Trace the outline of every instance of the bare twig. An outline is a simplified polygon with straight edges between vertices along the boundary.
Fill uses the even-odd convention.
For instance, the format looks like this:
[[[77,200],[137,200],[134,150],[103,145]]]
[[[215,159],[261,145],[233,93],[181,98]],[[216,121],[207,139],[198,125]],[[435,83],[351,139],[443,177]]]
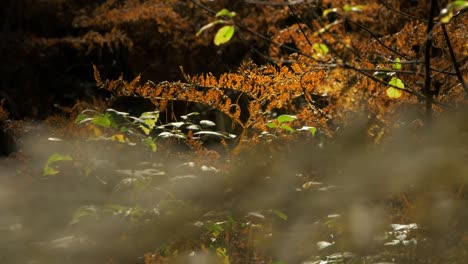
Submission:
[[[468,88],[466,82],[465,82],[460,70],[459,66],[458,66],[456,58],[451,44],[450,39],[447,32],[445,24],[443,24],[441,25],[445,40],[447,44],[453,65],[454,68],[457,76],[465,92],[466,97],[468,94]]]
[[[432,32],[434,25],[434,19],[436,12],[437,0],[431,0],[430,10],[429,15],[427,28],[426,35],[425,52],[424,56],[425,76],[425,80],[423,89],[423,93],[425,96],[426,115],[426,119],[427,123],[432,123],[432,114],[433,94],[431,90],[431,61],[432,39]]]

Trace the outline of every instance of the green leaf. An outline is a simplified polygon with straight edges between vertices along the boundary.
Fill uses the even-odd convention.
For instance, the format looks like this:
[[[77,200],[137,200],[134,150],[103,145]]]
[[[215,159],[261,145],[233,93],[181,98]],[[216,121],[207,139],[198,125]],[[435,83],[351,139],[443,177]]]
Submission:
[[[155,141],[152,137],[149,137],[145,138],[142,142],[149,147],[152,151],[152,152],[156,152],[157,148]]]
[[[105,113],[107,114],[101,114],[97,115],[92,118],[91,123],[107,128],[109,128],[113,125],[113,121],[110,115],[110,114]]]
[[[292,133],[296,132],[295,130],[288,125],[284,124],[279,127],[280,128],[284,130],[288,131]]]
[[[401,70],[401,66],[402,67],[400,62],[402,61],[398,58],[397,58],[394,60],[393,69],[397,70]]]
[[[393,99],[394,99],[398,98],[402,96],[402,91],[398,89],[404,89],[405,87],[405,86],[401,79],[400,79],[396,77],[392,77],[392,78],[389,83],[389,85],[392,87],[387,88],[386,92],[387,96]]]
[[[280,115],[277,119],[277,120],[281,125],[281,123],[295,121],[293,120],[297,119],[297,117],[292,115]]]
[[[266,126],[270,128],[276,128],[279,126],[277,124],[272,122],[268,122],[267,124],[266,122]]]
[[[231,18],[233,18],[236,14],[236,13],[232,11],[232,12],[225,8],[221,10],[216,14],[216,17],[225,16]]]
[[[328,53],[329,51],[328,47],[327,46],[327,45],[320,43],[321,44],[317,43],[314,43],[312,47],[316,52],[322,55],[324,55]]]
[[[393,86],[397,88],[404,89],[405,87],[405,86],[401,79],[400,79],[396,77],[392,77],[392,78],[389,83],[390,86]]]
[[[226,43],[231,39],[233,35],[235,30],[234,26],[230,25],[226,25],[226,26],[221,27],[217,32],[214,38],[214,44],[217,46]]]
[[[315,136],[317,129],[316,127],[303,126],[303,127],[297,130],[302,131],[308,131],[313,135],[311,136]]]
[[[330,13],[335,13],[339,10],[336,8],[331,8],[329,9],[325,9],[323,12],[322,16],[325,17]]]
[[[346,12],[361,12],[365,7],[366,6],[362,5],[351,6],[347,4],[343,7],[343,10]]]
[[[110,108],[105,110],[107,111],[105,112],[113,113],[111,114],[119,115],[124,117],[129,116],[129,113],[125,112],[118,111],[114,109]]]
[[[440,13],[440,22],[443,23],[449,23],[453,17],[454,15],[454,11],[459,11],[468,8],[468,1],[452,1],[454,2],[448,4],[446,8],[442,9]]]
[[[138,126],[142,129],[145,134],[148,135],[149,135],[152,129],[156,126],[156,122],[158,121],[159,117],[159,112],[155,111],[156,112],[145,112],[141,114],[140,119],[144,122]]]
[[[69,161],[73,160],[71,156],[67,155],[57,154],[59,153],[53,153],[48,159],[44,167],[43,174],[43,176],[50,176],[58,174],[60,171],[57,170],[56,167],[53,166],[55,162],[62,161]]]
[[[193,133],[193,136],[208,135],[212,135],[217,136],[228,139],[232,139],[236,137],[236,135],[227,133],[225,132],[206,131],[205,131],[201,131]]]
[[[288,219],[288,216],[284,213],[278,210],[274,209],[272,209],[271,212],[273,213],[277,216],[285,221],[289,220]]]
[[[98,217],[98,211],[101,211],[94,205],[85,205],[87,206],[82,206],[74,213],[71,223],[70,221],[70,225],[73,225],[78,223],[82,218],[92,216]]]
[[[468,1],[454,1],[450,4],[454,7],[456,8],[460,8],[463,9],[468,8]]]
[[[220,232],[224,231],[224,229],[222,225],[217,223],[210,222],[206,222],[204,225],[204,228],[208,230],[211,233],[216,232],[220,233]]]
[[[402,91],[392,87],[388,87],[390,88],[387,88],[386,93],[389,98],[396,99],[402,96]]]
[[[75,122],[76,124],[83,123],[89,121],[90,121],[93,119],[88,116],[84,114],[80,114],[76,117]]]

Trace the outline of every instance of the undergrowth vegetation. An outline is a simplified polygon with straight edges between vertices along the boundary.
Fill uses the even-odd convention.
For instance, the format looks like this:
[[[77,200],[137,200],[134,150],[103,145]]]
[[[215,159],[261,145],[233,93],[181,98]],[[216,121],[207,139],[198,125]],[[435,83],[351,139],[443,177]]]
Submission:
[[[0,262],[7,263],[293,263],[464,263],[468,260],[468,168],[467,86],[466,82],[468,61],[466,1],[260,1],[172,1],[106,0],[87,6],[75,13],[72,24],[81,36],[30,40],[44,46],[66,45],[76,51],[100,58],[117,53],[128,58],[157,53],[161,61],[146,66],[127,63],[131,70],[142,74],[117,77],[107,71],[102,60],[90,65],[97,88],[93,97],[75,101],[69,106],[56,105],[60,113],[51,115],[41,124],[26,121],[10,121],[11,99],[4,97],[0,104],[0,122],[19,137],[20,150],[1,162],[0,206],[7,209],[0,223]],[[202,47],[214,54],[235,53],[247,44],[251,56],[223,72],[203,72],[190,63],[164,65],[164,55],[150,46],[164,47],[169,41],[172,48],[183,51],[171,58],[181,59],[192,51],[198,64],[204,64]],[[180,80],[150,80],[145,70],[178,71]]]

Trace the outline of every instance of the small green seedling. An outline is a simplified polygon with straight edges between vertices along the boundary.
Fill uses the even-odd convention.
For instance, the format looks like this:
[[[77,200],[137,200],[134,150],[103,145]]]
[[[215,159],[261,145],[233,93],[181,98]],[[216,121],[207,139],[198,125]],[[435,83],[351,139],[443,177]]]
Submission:
[[[297,131],[308,131],[313,135],[311,136],[315,136],[317,130],[315,127],[303,126],[303,127],[299,129],[295,129],[290,126],[291,122],[297,119],[297,117],[293,115],[280,115],[280,116],[275,119],[277,120],[272,120],[265,125],[268,127],[277,130],[282,130],[287,131],[291,133],[295,133]]]
[[[213,40],[214,44],[217,46],[224,44],[230,41],[233,36],[235,32],[235,27],[232,20],[236,13],[228,10],[229,9],[223,9],[217,13],[216,16],[218,19],[204,26],[197,32],[196,36],[198,36],[204,31],[218,24],[225,24],[220,28],[219,28]]]

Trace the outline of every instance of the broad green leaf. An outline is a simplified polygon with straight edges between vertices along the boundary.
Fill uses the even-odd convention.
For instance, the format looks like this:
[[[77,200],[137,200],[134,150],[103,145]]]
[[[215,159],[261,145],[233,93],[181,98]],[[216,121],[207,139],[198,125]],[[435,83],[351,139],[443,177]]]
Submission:
[[[143,131],[146,135],[149,135],[151,131],[155,126],[159,118],[159,112],[145,112],[141,114],[140,119],[143,120],[143,124],[140,124],[139,126]]]
[[[172,122],[165,125],[166,126],[172,126],[178,128],[182,127],[185,123],[186,122]]]
[[[198,131],[200,132],[196,132],[192,135],[196,136],[201,135],[210,135],[219,136],[219,137],[231,139],[236,137],[236,135],[231,134],[224,132],[206,131]]]
[[[200,125],[207,126],[216,126],[216,125],[213,121],[207,120],[201,120],[200,123]]]
[[[460,8],[463,9],[468,8],[468,1],[454,1],[450,4],[454,7],[456,8]]]
[[[396,77],[392,77],[392,78],[389,83],[390,86],[393,86],[398,88],[403,89],[405,88],[404,84],[401,79],[400,79]]]
[[[148,137],[144,139],[143,142],[146,145],[153,151],[151,152],[156,152],[157,148],[156,144],[153,138],[152,137]]]
[[[329,51],[328,47],[327,46],[327,45],[320,43],[321,44],[317,43],[314,43],[313,45],[313,49],[318,53],[322,55],[324,55],[328,53]]]
[[[100,114],[93,117],[91,123],[107,128],[109,128],[113,125],[113,121],[110,115],[111,114]]]
[[[283,129],[284,130],[288,131],[292,133],[296,132],[295,130],[288,125],[284,124],[282,124],[279,128]]]
[[[221,10],[216,14],[216,17],[225,16],[231,18],[233,18],[236,14],[235,12],[231,11],[229,11],[229,10],[225,8]]]
[[[230,25],[226,25],[226,26],[221,27],[217,32],[214,38],[214,44],[217,46],[226,43],[231,39],[233,35],[235,30],[234,26]]]
[[[92,120],[93,119],[88,116],[84,114],[80,114],[76,117],[75,122],[77,124],[87,122]]]
[[[73,160],[71,156],[67,155],[57,154],[59,153],[53,153],[48,159],[44,167],[43,174],[43,176],[50,176],[58,174],[61,171],[59,171],[53,166],[55,162],[62,161],[69,161]]]
[[[270,128],[276,128],[279,126],[277,124],[272,122],[268,122],[267,124],[266,122],[266,126]]]
[[[129,115],[129,113],[125,112],[118,111],[114,109],[110,108],[105,110],[107,111],[105,112],[108,112],[118,115],[125,117]]]
[[[389,83],[390,86],[395,86],[387,88],[386,92],[387,96],[393,99],[394,99],[398,98],[402,96],[402,92],[400,89],[403,89],[405,88],[404,84],[401,79],[400,79],[396,77],[392,77],[392,78]],[[397,88],[401,88],[399,89]]]
[[[285,221],[289,220],[288,219],[288,216],[284,213],[278,210],[274,209],[272,209],[271,212],[273,213],[277,216]]]
[[[186,139],[186,136],[182,134],[168,132],[166,131],[164,132],[160,132],[162,133],[158,134],[158,137],[165,138],[171,138],[171,137],[173,138]]]
[[[401,70],[401,66],[402,67],[400,62],[402,61],[398,58],[397,58],[394,60],[393,69],[397,70]]]
[[[392,87],[388,87],[390,88],[387,88],[386,93],[389,98],[396,99],[400,97],[401,97],[403,92],[402,91]]]
[[[297,119],[297,117],[292,115],[280,115],[277,119],[277,120],[281,125],[281,123],[295,121],[293,120]]]

